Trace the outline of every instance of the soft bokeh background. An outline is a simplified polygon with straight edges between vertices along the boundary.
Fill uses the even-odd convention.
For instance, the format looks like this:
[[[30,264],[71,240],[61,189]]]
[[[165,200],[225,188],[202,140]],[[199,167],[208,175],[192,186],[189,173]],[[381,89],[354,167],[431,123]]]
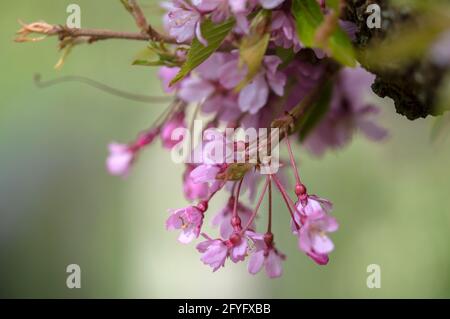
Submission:
[[[114,97],[76,83],[45,89],[36,88],[32,80],[34,72],[41,72],[46,80],[64,75],[84,75],[131,92],[156,95],[161,93],[153,69],[130,66],[131,58],[143,47],[144,43],[109,41],[76,48],[62,71],[54,71],[53,66],[58,58],[55,39],[33,44],[16,44],[12,42],[19,18],[28,22],[41,19],[54,23],[65,23],[67,5],[73,1],[53,0],[20,0],[3,2],[0,17],[0,165],[0,297],[109,297],[142,298],[247,297],[288,298],[333,297],[337,298],[450,297],[450,151],[448,139],[430,143],[431,119],[410,122],[395,114],[389,101],[380,101],[383,105],[382,125],[389,129],[391,136],[385,144],[374,144],[358,137],[347,149],[318,160],[298,152],[304,178],[311,190],[335,202],[335,214],[342,227],[333,236],[337,247],[327,267],[318,267],[297,250],[295,239],[288,230],[288,215],[278,197],[275,206],[275,227],[278,245],[288,256],[282,279],[268,280],[263,273],[257,276],[248,275],[244,264],[232,265],[214,274],[201,263],[193,245],[186,247],[176,242],[175,234],[164,231],[166,208],[186,205],[180,189],[182,167],[171,163],[169,154],[156,145],[144,152],[129,178],[124,180],[108,176],[104,168],[107,143],[113,140],[130,141],[140,129],[147,127],[165,106],[143,104]],[[134,23],[116,0],[77,0],[82,9],[82,26],[101,27],[134,31]],[[78,263],[82,270],[82,289],[69,290],[66,286],[66,265]],[[370,290],[366,286],[366,266],[379,263],[382,273],[382,287]],[[157,1],[148,0],[145,9],[156,22],[158,12]],[[221,206],[220,200],[215,200],[213,209]]]

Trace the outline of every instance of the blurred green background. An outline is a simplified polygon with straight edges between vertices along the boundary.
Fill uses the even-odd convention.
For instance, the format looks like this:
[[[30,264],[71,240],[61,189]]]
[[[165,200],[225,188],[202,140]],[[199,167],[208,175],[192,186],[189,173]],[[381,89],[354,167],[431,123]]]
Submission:
[[[66,75],[84,75],[134,93],[160,95],[161,91],[154,69],[130,66],[132,58],[145,44],[136,42],[107,41],[76,48],[61,71],[52,69],[59,57],[56,38],[37,43],[15,44],[13,40],[19,19],[28,22],[42,19],[51,23],[66,23],[66,6],[74,1],[52,0],[19,0],[3,2],[0,17],[1,56],[0,99],[0,297],[123,298],[205,298],[211,297],[284,298],[359,298],[450,297],[450,168],[450,140],[445,138],[431,144],[430,137],[432,119],[410,122],[395,113],[390,101],[377,100],[383,105],[382,125],[390,130],[390,139],[378,145],[357,137],[347,149],[318,160],[298,152],[304,178],[310,190],[332,200],[341,228],[333,237],[337,247],[328,266],[320,268],[298,251],[296,241],[288,229],[288,215],[279,198],[276,202],[274,227],[279,248],[288,255],[283,278],[268,280],[263,273],[253,277],[247,273],[245,264],[230,265],[214,274],[201,262],[193,244],[187,247],[177,243],[175,234],[166,232],[164,226],[168,208],[182,207],[186,204],[181,192],[181,174],[184,167],[171,163],[169,154],[156,145],[143,153],[130,176],[125,180],[108,176],[105,170],[106,146],[111,140],[131,141],[138,131],[148,126],[166,104],[147,105],[111,96],[77,83],[68,83],[48,89],[39,89],[32,83],[33,73],[40,72],[46,80]],[[134,23],[116,0],[77,0],[82,10],[82,26],[134,31]],[[82,270],[82,288],[70,290],[66,286],[66,265],[79,264]],[[379,264],[381,268],[381,289],[368,289],[366,285],[368,264]],[[142,1],[153,22],[159,21],[157,1]],[[220,199],[216,199],[211,210],[221,207]]]

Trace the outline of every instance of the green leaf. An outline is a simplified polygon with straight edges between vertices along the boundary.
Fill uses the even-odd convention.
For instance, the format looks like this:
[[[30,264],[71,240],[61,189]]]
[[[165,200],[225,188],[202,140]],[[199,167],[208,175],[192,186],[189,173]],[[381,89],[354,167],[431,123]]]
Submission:
[[[236,92],[240,90],[248,84],[258,73],[260,69],[270,41],[270,33],[266,31],[270,25],[271,11],[267,10],[260,10],[254,17],[251,22],[249,34],[244,36],[241,41],[239,48],[239,53],[240,57],[239,62],[239,67],[247,66],[247,73],[244,79],[240,82],[236,88]]]
[[[296,21],[297,33],[300,40],[305,46],[313,48],[321,48],[328,52],[335,59],[339,62],[344,65],[353,67],[356,66],[355,51],[348,35],[336,24],[334,29],[325,45],[316,42],[316,33],[317,31],[324,21],[324,16],[319,5],[316,0],[293,0],[292,5],[292,13]]]
[[[332,96],[333,88],[333,81],[328,81],[324,86],[319,97],[315,103],[304,115],[303,119],[300,124],[300,131],[299,129],[300,140],[303,141],[322,119],[329,109]]]
[[[216,178],[220,180],[229,181],[235,181],[242,180],[246,174],[250,169],[254,167],[252,164],[248,163],[234,163],[230,165],[229,165],[225,171],[225,172],[218,174]]]
[[[201,31],[203,36],[209,44],[205,47],[197,38],[193,40],[185,62],[182,66],[179,72],[172,81],[171,85],[175,84],[186,76],[215,52],[220,46],[235,24],[235,19],[230,19],[220,24],[215,24],[210,20],[206,20],[201,26]]]
[[[293,0],[292,5],[292,13],[296,20],[297,32],[301,42],[305,45],[309,47],[313,47],[315,43],[314,39],[316,30],[321,24],[323,20],[323,15],[319,6],[316,0]]]
[[[133,60],[132,65],[145,66],[164,66],[173,67],[181,65],[179,58],[175,51],[169,49],[161,42],[150,42],[146,48],[138,52],[135,56]]]
[[[147,46],[147,47],[141,50],[134,56],[133,61],[133,65],[136,64],[137,61],[144,61],[155,60],[158,58],[158,54],[157,53],[151,46]]]
[[[255,37],[253,36],[245,37],[242,41],[240,48],[240,65],[241,67],[244,63],[247,67],[247,74],[245,78],[239,83],[236,89],[238,91],[250,82],[259,71],[262,63],[269,43],[270,37],[270,33],[265,33],[264,35]]]
[[[332,57],[342,64],[347,66],[354,67],[356,66],[356,54],[352,43],[350,39],[347,34],[339,27],[333,34],[330,38],[328,45],[331,52]]]

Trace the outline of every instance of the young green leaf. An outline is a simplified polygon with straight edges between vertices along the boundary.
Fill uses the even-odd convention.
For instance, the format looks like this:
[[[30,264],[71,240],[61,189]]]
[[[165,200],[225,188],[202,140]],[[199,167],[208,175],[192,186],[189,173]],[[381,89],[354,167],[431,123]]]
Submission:
[[[292,5],[292,13],[296,21],[297,33],[301,41],[305,46],[312,47],[316,44],[314,42],[315,34],[316,30],[321,24],[323,20],[323,15],[319,6],[316,0],[293,0]]]
[[[162,43],[152,42],[146,48],[142,50],[137,54],[133,60],[132,65],[145,66],[166,66],[170,67],[179,66],[180,62],[176,53],[170,50]]]
[[[339,27],[338,28],[329,39],[328,47],[330,51],[333,58],[342,64],[351,67],[356,67],[356,54],[352,43],[346,32]]]
[[[270,33],[266,33],[260,37],[248,37],[244,38],[241,44],[240,49],[240,66],[247,65],[247,74],[245,78],[239,83],[236,89],[239,90],[249,83],[259,71],[262,63],[269,43],[270,37]]]
[[[133,65],[137,64],[138,61],[143,61],[156,60],[158,57],[158,55],[154,48],[150,47],[152,46],[147,46],[147,47],[141,50],[137,53],[133,59]]]
[[[254,16],[251,22],[249,34],[243,37],[240,44],[239,51],[240,54],[239,67],[243,67],[245,65],[247,68],[247,73],[245,78],[240,82],[236,88],[236,92],[240,90],[251,81],[256,76],[260,69],[270,40],[270,33],[267,31],[270,25],[271,11],[266,10],[262,10]]]
[[[201,26],[201,31],[208,44],[206,47],[196,38],[193,40],[185,62],[182,66],[179,72],[172,81],[171,85],[175,84],[186,76],[215,52],[219,49],[220,46],[235,24],[235,19],[230,19],[220,24],[216,24],[209,20],[204,21]]]
[[[321,26],[325,19],[320,7],[316,0],[293,0],[292,5],[292,13],[296,21],[297,33],[300,40],[305,46],[313,48],[319,48],[323,49],[333,56],[333,58],[344,65],[353,67],[356,66],[355,52],[350,39],[346,33],[342,30],[338,24],[334,25],[334,29],[327,39],[326,43],[317,43],[316,38],[316,33]],[[332,6],[338,5],[333,1]]]

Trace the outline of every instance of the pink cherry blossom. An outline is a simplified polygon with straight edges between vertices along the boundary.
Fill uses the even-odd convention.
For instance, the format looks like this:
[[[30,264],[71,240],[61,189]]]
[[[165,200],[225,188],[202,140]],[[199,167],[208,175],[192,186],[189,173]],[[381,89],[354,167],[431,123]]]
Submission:
[[[207,240],[197,245],[197,250],[203,254],[201,258],[202,262],[212,267],[214,272],[220,268],[224,266],[225,262],[228,257],[235,263],[239,262],[244,260],[247,255],[248,246],[246,238],[237,234],[233,234],[228,240],[218,239],[213,239],[207,238]]]
[[[131,165],[134,159],[134,153],[128,145],[121,144],[117,143],[111,143],[109,146],[109,150],[110,154],[107,160],[107,169],[111,175],[126,176],[128,173]]]
[[[232,91],[244,78],[246,72],[246,68],[239,68],[239,57],[234,53],[215,53],[201,65],[197,68],[195,73],[181,82],[178,96],[183,100],[190,103],[195,102],[202,102],[202,109],[209,112],[224,110],[222,117],[230,120],[238,115],[237,108],[241,111],[256,114],[260,109],[266,105],[271,91],[281,97],[284,93],[284,87],[286,83],[286,75],[278,69],[282,59],[276,56],[265,56],[261,71],[254,77],[252,81],[241,90],[238,96]],[[222,107],[226,104],[226,108]],[[229,110],[233,112],[227,112]]]
[[[202,254],[201,261],[206,264],[212,267],[214,272],[218,270],[219,268],[224,266],[226,260],[228,255],[228,247],[225,242],[219,239],[213,240],[207,240],[197,245],[197,250]]]
[[[328,215],[323,215],[321,216],[307,217],[299,232],[299,248],[309,255],[312,258],[316,261],[320,260],[329,254],[334,249],[334,245],[330,238],[326,234],[338,230],[338,223],[334,218]]]
[[[269,88],[265,78],[264,73],[258,73],[248,85],[241,90],[239,97],[239,103],[240,109],[244,112],[248,112],[254,114],[258,112],[267,102],[269,94]]]
[[[248,270],[252,275],[257,274],[264,266],[267,276],[270,278],[274,278],[282,276],[282,263],[286,257],[278,251],[272,244],[268,245],[266,242],[264,234],[254,233],[256,232],[247,231],[247,235],[253,242],[255,246],[254,251],[250,252],[250,257],[248,265]]]
[[[262,7],[266,9],[273,9],[275,8],[284,2],[286,0],[258,0]]]
[[[231,8],[234,13],[245,12],[248,0],[228,0],[229,3]]]
[[[296,206],[297,211],[294,215],[296,225],[298,225],[299,229],[293,223],[292,228],[293,232],[298,236],[298,240],[299,248],[318,264],[323,265],[327,264],[329,259],[328,254],[334,249],[334,245],[327,233],[336,232],[339,226],[335,218],[329,215],[332,208],[332,202],[314,195],[309,195],[300,191],[299,200]],[[305,188],[302,189],[306,192]]]
[[[328,254],[320,254],[316,252],[312,251],[308,252],[307,251],[306,255],[319,265],[327,265],[329,261],[329,257]]]
[[[180,84],[176,84],[170,87],[170,83],[174,77],[178,74],[180,68],[176,67],[168,67],[164,66],[162,67],[161,67],[158,74],[160,79],[161,80],[164,92],[168,93],[172,93],[178,89]]]
[[[215,89],[214,85],[207,80],[195,76],[191,76],[181,82],[180,87],[178,94],[181,99],[187,102],[199,102],[205,99],[210,96],[214,93]]]
[[[146,146],[152,143],[160,131],[160,127],[155,127],[146,132],[140,134],[135,142],[128,144],[121,144],[114,142],[109,145],[109,155],[106,162],[107,169],[110,174],[124,177],[128,175],[130,169],[136,158],[139,151]]]
[[[251,114],[256,114],[259,110],[265,106],[268,100],[270,89],[279,96],[283,95],[286,82],[286,78],[285,74],[278,70],[278,67],[281,63],[281,59],[276,56],[266,56],[264,59],[264,65],[262,69],[252,80],[249,84],[242,89],[239,95],[239,106],[241,111],[250,113]]]
[[[387,132],[370,119],[379,113],[379,109],[371,105],[366,102],[366,95],[375,77],[360,67],[355,69],[346,68],[341,71],[335,85],[329,111],[313,131],[305,139],[305,146],[314,154],[319,156],[323,154],[328,148],[333,149],[341,148],[350,141],[354,133],[359,130],[368,138],[375,141],[379,141],[383,139],[387,136]]]
[[[205,13],[207,12],[211,15],[211,20],[215,23],[221,23],[227,19],[231,16],[231,12],[229,4],[227,0],[193,0],[193,4],[201,11]]]
[[[230,197],[224,208],[223,208],[216,214],[212,220],[211,224],[215,227],[219,227],[220,231],[221,238],[229,238],[232,234],[234,230],[231,224],[232,217],[234,206],[234,201],[235,201],[234,197]],[[237,205],[237,213],[241,221],[242,225],[246,225],[250,219],[252,214],[252,210],[239,202]],[[251,230],[255,228],[254,221],[250,226]]]
[[[176,39],[178,43],[190,42],[195,36],[205,45],[207,45],[206,41],[203,37],[201,33],[201,24],[202,16],[200,12],[193,6],[188,4],[185,0],[173,0],[173,3],[167,15],[166,22],[166,27],[170,35]]]
[[[294,52],[298,52],[302,47],[298,38],[296,30],[295,21],[291,14],[282,10],[277,10],[272,12],[271,30],[273,42],[276,46],[282,47],[286,49],[293,48]]]
[[[297,205],[297,209],[305,216],[317,216],[330,213],[334,205],[328,200],[320,197],[316,195],[306,195],[306,197],[300,201]]]
[[[186,169],[183,175],[183,190],[185,197],[189,200],[199,200],[206,199],[209,193],[209,186],[207,182],[199,183],[195,183],[192,178],[190,174],[194,170],[195,166],[191,164],[187,164]]]
[[[233,237],[233,234],[228,242],[229,248],[229,255],[231,260],[235,263],[240,262],[238,261],[243,261],[247,255],[248,243],[246,238],[242,236]]]
[[[282,136],[277,142],[284,139],[288,147],[290,162],[280,161],[281,167],[294,168],[296,185],[293,190],[281,171],[267,176],[259,153],[255,163],[255,141],[239,140],[240,133],[230,137],[221,129],[248,128],[257,129],[279,127],[287,133],[298,126],[303,133],[302,121],[315,104],[309,98],[328,81],[332,80],[331,100],[326,110],[315,126],[309,128],[307,136],[297,137],[312,154],[320,155],[329,149],[338,149],[347,144],[357,131],[375,141],[382,140],[387,134],[374,120],[379,110],[364,98],[374,80],[374,76],[361,68],[337,68],[331,51],[305,48],[298,37],[296,21],[291,11],[291,1],[279,0],[170,0],[162,5],[165,9],[163,38],[171,38],[167,43],[156,42],[163,65],[158,72],[164,92],[173,95],[173,104],[155,120],[151,130],[139,135],[137,140],[128,144],[113,143],[109,146],[110,154],[107,160],[107,167],[111,174],[126,176],[137,158],[141,149],[159,136],[165,149],[173,149],[182,140],[174,133],[179,128],[186,128],[187,116],[195,134],[197,119],[207,120],[201,131],[201,140],[198,144],[194,135],[182,179],[183,192],[187,200],[198,202],[184,208],[169,210],[170,214],[166,222],[167,230],[178,232],[178,241],[188,244],[202,235],[205,239],[196,246],[201,255],[201,261],[216,271],[225,265],[228,259],[235,264],[248,258],[248,272],[255,275],[264,268],[268,277],[275,278],[282,275],[285,256],[275,246],[272,224],[278,225],[279,212],[289,214],[291,221],[291,231],[295,234],[299,249],[319,265],[326,265],[335,245],[328,235],[338,230],[339,226],[335,218],[331,216],[332,204],[327,200],[308,193],[296,163],[290,144],[289,136]],[[249,67],[243,63],[240,53],[240,45],[247,36],[261,36],[261,31],[270,37],[267,50],[252,78],[246,83]],[[209,45],[200,33],[205,21],[216,25],[229,19],[234,23],[214,49],[201,52],[192,60],[193,47],[188,45],[194,40]],[[220,190],[228,200],[209,220],[218,233],[217,237],[210,237],[202,231],[206,210],[214,197],[214,207]],[[173,85],[169,85],[186,62],[200,62]],[[340,20],[341,27],[355,40],[356,25]],[[272,203],[275,190],[280,193],[286,207],[283,211]],[[265,233],[257,232],[255,220],[267,223]],[[317,0],[324,14],[330,13],[324,0]],[[445,44],[440,59],[435,58],[434,63],[445,60]],[[292,194],[298,195],[296,204],[291,198]],[[260,180],[264,180],[264,187],[259,187]],[[245,166],[234,165],[245,161]],[[283,53],[292,54],[292,59]]]
[[[174,138],[173,134],[176,129],[181,128],[186,128],[185,119],[185,115],[183,111],[181,111],[173,115],[170,119],[166,121],[161,130],[161,140],[164,147],[168,149],[172,149],[172,148],[183,140],[183,137]]]
[[[296,225],[302,225],[307,217],[316,218],[321,217],[330,213],[334,205],[328,200],[315,195],[304,194],[299,196],[299,200],[296,205],[297,212],[294,214],[295,224],[292,220],[291,230],[297,235],[297,230]]]
[[[220,0],[191,0],[192,4],[198,9],[203,12],[210,12],[217,9],[223,2],[227,2],[226,1]]]
[[[228,0],[232,9],[234,13],[242,12],[246,10],[248,5],[253,6],[256,1],[252,0]],[[266,9],[272,9],[278,6],[286,0],[257,0],[262,7]]]
[[[320,216],[307,217],[305,222],[300,229],[300,234],[299,236],[300,240],[299,244],[302,250],[306,252],[313,251],[320,254],[328,254],[335,248],[330,238],[325,233],[335,232],[338,228],[338,224],[335,218],[325,214]]]
[[[239,115],[239,111],[237,95],[233,90],[244,77],[246,73],[238,67],[238,55],[234,53],[215,53],[199,66],[191,76],[181,81],[178,96],[183,100],[189,103],[201,103],[201,108],[204,113],[220,113],[220,119],[229,120],[235,120]]]
[[[192,206],[187,206],[189,207],[172,210],[174,209],[169,210],[170,216],[166,222],[166,226],[167,230],[181,230],[178,240],[182,243],[186,244],[190,242],[199,236],[203,222],[204,213],[198,207]]]
[[[215,165],[213,165],[201,164],[191,171],[190,176],[190,177],[194,183],[206,183],[215,181],[216,179],[217,174],[221,171],[221,166]]]
[[[334,245],[330,238],[327,235],[327,233],[335,232],[338,228],[338,224],[335,218],[330,216],[328,213],[331,208],[331,206],[328,201],[315,197],[308,196],[307,203],[303,203],[298,204],[297,208],[303,215],[296,221],[301,225],[298,232],[299,244],[299,248],[303,251],[317,263],[322,265],[328,263],[328,254],[334,249]]]
[[[255,275],[264,267],[266,271],[267,276],[270,278],[276,278],[282,276],[282,264],[283,258],[273,249],[268,249],[267,251],[263,250],[257,251],[251,255],[248,266],[248,270],[251,274]]]

